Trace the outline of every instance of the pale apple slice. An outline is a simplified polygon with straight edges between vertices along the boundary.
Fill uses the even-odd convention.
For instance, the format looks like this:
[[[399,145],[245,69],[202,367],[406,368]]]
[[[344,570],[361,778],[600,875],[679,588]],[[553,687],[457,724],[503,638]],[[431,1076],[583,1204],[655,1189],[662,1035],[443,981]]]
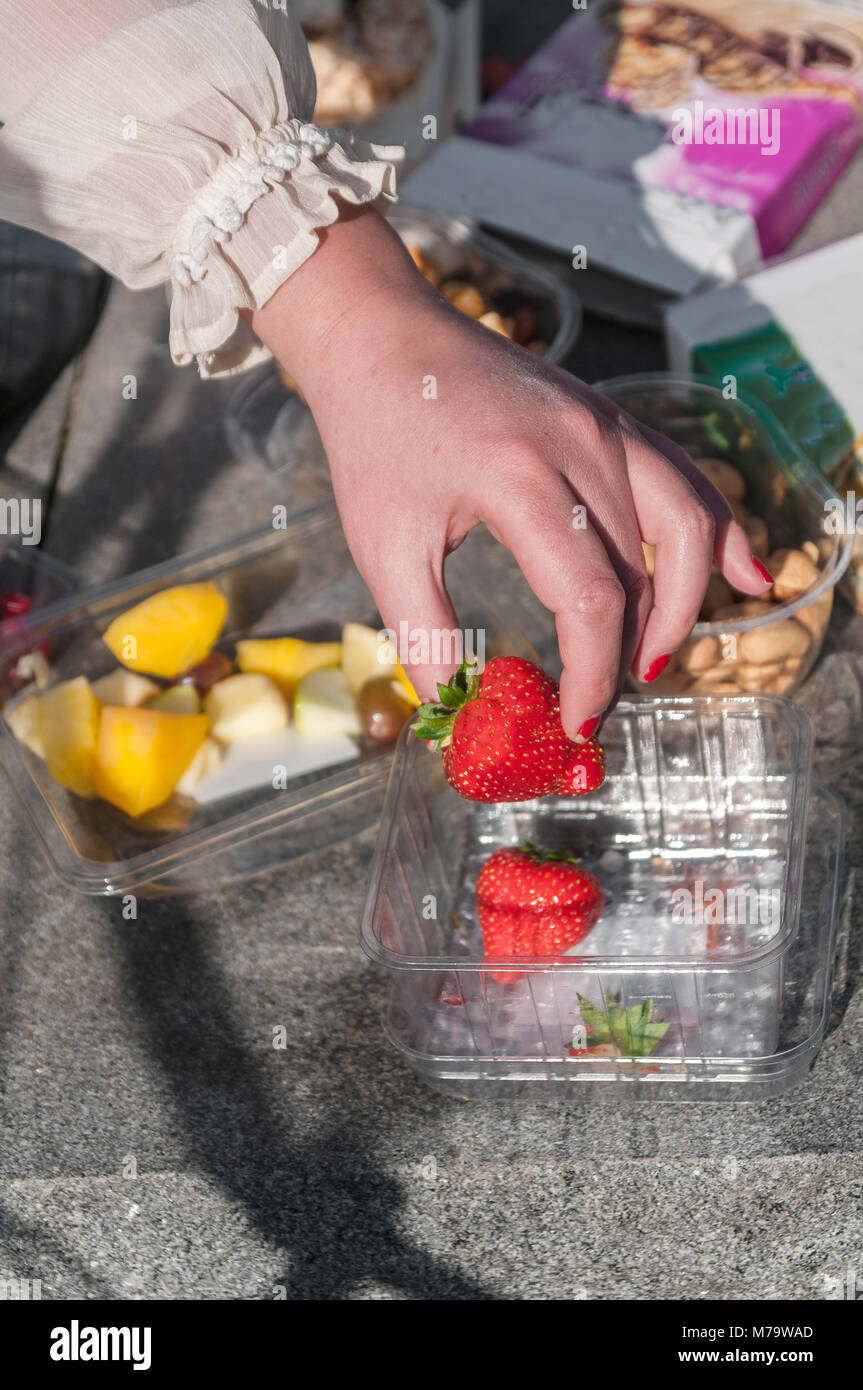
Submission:
[[[176,785],[175,792],[187,796],[195,797],[195,790],[201,781],[220,766],[224,757],[224,749],[214,738],[207,736],[190,764]]]
[[[117,668],[92,682],[91,689],[101,704],[116,707],[138,707],[159,693],[160,689],[159,685],[146,677],[122,667]]]
[[[194,684],[182,684],[169,687],[161,691],[146,702],[146,708],[161,710],[165,712],[183,714],[199,714],[202,710],[202,701]]]
[[[241,673],[217,682],[205,696],[204,709],[210,720],[210,733],[221,742],[230,743],[260,736],[285,727],[290,720],[287,705],[277,686],[267,676],[251,673]]]
[[[344,672],[337,668],[326,668],[309,673],[298,685],[294,701],[294,715],[297,734],[304,739],[332,738],[340,735],[359,736],[361,729],[356,701],[349,688]]]

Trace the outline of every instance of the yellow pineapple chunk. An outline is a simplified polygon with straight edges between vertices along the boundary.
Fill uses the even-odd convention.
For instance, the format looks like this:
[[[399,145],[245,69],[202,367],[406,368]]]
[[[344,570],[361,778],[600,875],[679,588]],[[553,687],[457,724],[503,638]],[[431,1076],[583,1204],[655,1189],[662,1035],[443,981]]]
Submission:
[[[38,692],[27,695],[14,705],[6,704],[3,713],[8,725],[18,740],[24,744],[41,759],[45,757],[39,727],[39,704],[41,696]]]
[[[205,715],[180,714],[136,707],[107,707],[103,708],[95,771],[95,788],[100,797],[135,817],[166,801],[193,760],[207,735],[208,721]]]
[[[91,798],[96,794],[94,782],[96,749],[100,724],[100,705],[86,678],[81,676],[52,687],[40,695],[38,709],[38,733],[47,766],[51,774],[60,785],[84,797]]]
[[[180,586],[154,594],[113,620],[103,635],[103,639],[118,661],[132,670],[171,679],[196,665],[206,657],[217,639],[224,623],[227,607],[226,599],[212,583],[199,583]]]
[[[313,642],[291,637],[273,639],[247,639],[237,643],[236,656],[237,664],[241,672],[265,675],[272,680],[287,699],[292,697],[301,679],[313,670],[338,666],[341,658],[341,644],[337,642]]]

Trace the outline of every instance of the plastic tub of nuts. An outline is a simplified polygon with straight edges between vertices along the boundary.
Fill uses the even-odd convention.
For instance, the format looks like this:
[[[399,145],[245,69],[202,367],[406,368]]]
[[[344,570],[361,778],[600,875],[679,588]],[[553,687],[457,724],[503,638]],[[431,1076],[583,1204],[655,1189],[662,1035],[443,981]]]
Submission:
[[[661,373],[608,380],[597,387],[641,422],[666,434],[681,446],[724,495],[749,536],[753,551],[773,574],[774,587],[761,599],[734,592],[715,566],[701,612],[701,618],[658,680],[646,689],[678,693],[754,693],[791,694],[804,682],[818,656],[831,615],[835,587],[850,562],[852,537],[832,533],[829,524],[839,497],[829,483],[815,470],[772,417],[742,399],[726,399],[719,389],[696,380],[681,380]],[[648,571],[652,574],[652,547],[645,546]]]
[[[387,217],[409,249],[419,268],[461,310],[554,363],[562,360],[576,341],[582,320],[578,301],[554,278],[477,229],[469,219],[434,213],[399,203]],[[321,501],[320,475],[326,478],[326,458],[311,414],[289,378],[271,361],[246,374],[230,399],[226,415],[226,433],[233,454],[244,461],[262,461],[273,471],[287,468],[303,489],[303,502]]]

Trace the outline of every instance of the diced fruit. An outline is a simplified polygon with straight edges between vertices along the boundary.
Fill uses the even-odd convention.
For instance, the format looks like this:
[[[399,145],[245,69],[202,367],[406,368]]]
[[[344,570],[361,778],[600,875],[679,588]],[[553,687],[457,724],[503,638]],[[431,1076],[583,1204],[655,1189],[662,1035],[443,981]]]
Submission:
[[[51,671],[48,661],[43,650],[38,647],[31,651],[24,653],[19,657],[10,673],[14,684],[20,687],[33,684],[40,690],[44,689],[50,684]]]
[[[24,744],[40,758],[44,758],[44,748],[39,729],[39,706],[40,696],[35,693],[25,697],[13,706],[4,708],[4,716],[8,725],[18,740]]]
[[[118,666],[114,671],[92,682],[91,688],[101,704],[106,705],[129,707],[139,706],[159,692],[160,688],[157,684],[146,677]]]
[[[300,681],[313,670],[338,666],[342,655],[341,643],[335,642],[312,642],[297,638],[286,637],[274,639],[247,639],[237,643],[237,664],[242,672],[259,674],[269,677],[288,700],[292,697]]]
[[[175,789],[176,793],[186,796],[194,796],[196,788],[203,778],[219,766],[224,756],[223,750],[216,740],[208,736],[177,783]]]
[[[107,801],[135,817],[167,800],[200,748],[207,734],[206,716],[168,713],[150,709],[105,706],[103,710],[95,772],[95,790]]]
[[[289,717],[287,705],[278,688],[267,676],[255,673],[240,673],[221,681],[212,687],[205,698],[204,707],[209,720],[213,736],[223,742],[231,743],[277,731],[287,725]]]
[[[28,614],[32,607],[32,602],[28,595],[13,591],[9,591],[0,594],[0,621],[5,621]]]
[[[362,733],[374,742],[386,744],[394,742],[405,723],[413,714],[414,708],[403,692],[389,676],[377,676],[366,682],[357,698],[357,703]]]
[[[48,769],[58,783],[84,797],[92,798],[96,792],[94,777],[101,707],[86,678],[82,676],[62,683],[46,691],[39,698],[38,731]]]
[[[603,783],[605,754],[594,736],[578,744],[567,739],[561,722],[558,684],[536,665],[519,657],[494,657],[479,676],[474,664],[465,660],[447,685],[438,684],[439,703],[421,705],[414,734],[442,749],[444,776],[465,799],[487,802],[528,800],[551,794],[574,798],[597,789]]]
[[[199,663],[206,657],[219,635],[227,612],[226,600],[213,583],[200,583],[175,587],[153,595],[113,620],[102,638],[118,660],[131,669],[171,679]]]
[[[341,735],[358,736],[361,731],[357,705],[341,669],[328,668],[312,672],[303,679],[297,688],[294,704],[294,715],[297,732],[301,738],[326,738]]]
[[[202,696],[217,682],[235,673],[234,663],[220,651],[212,649],[203,660],[176,678],[176,684],[189,684],[195,687]]]
[[[147,708],[180,714],[199,714],[202,710],[202,703],[201,698],[194,684],[178,684],[161,691],[147,701]]]
[[[381,636],[380,631],[363,624],[349,622],[343,627],[341,664],[350,692],[357,696],[367,681],[389,672],[416,709],[420,701],[397,656],[395,645],[390,638]]]

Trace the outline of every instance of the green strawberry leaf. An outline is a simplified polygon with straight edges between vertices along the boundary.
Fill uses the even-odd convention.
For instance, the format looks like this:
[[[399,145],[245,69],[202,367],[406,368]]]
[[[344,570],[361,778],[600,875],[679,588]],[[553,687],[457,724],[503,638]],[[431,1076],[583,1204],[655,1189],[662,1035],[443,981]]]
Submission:
[[[608,1008],[605,1014],[588,1000],[578,995],[580,1010],[587,1032],[589,1045],[604,1044],[614,1044],[624,1056],[645,1056],[653,1052],[668,1030],[670,1023],[661,1019],[653,1019],[654,1002],[651,998],[625,1009],[621,1008],[619,996],[609,993],[607,997]]]
[[[439,702],[422,704],[417,711],[420,722],[414,726],[414,732],[418,738],[434,742],[439,745],[451,736],[455,718],[461,708],[470,700],[477,697],[481,677],[477,674],[475,661],[465,659],[448,684],[438,683]]]

